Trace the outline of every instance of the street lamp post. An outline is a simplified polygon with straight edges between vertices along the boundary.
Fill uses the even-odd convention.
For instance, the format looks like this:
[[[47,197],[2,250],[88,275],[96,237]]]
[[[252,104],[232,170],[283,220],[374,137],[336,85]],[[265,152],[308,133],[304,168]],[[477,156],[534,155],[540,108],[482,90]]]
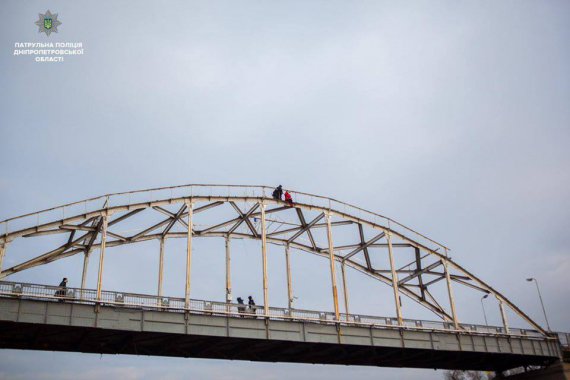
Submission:
[[[485,322],[486,326],[488,326],[488,322],[485,309],[484,307],[483,300],[487,298],[489,296],[489,292],[481,297],[481,304],[483,312]]]
[[[526,279],[529,283],[530,282],[534,281],[536,286],[542,308],[546,322],[548,330],[549,331],[551,331],[548,320],[544,305],[540,290],[538,282],[536,278],[528,278]]]

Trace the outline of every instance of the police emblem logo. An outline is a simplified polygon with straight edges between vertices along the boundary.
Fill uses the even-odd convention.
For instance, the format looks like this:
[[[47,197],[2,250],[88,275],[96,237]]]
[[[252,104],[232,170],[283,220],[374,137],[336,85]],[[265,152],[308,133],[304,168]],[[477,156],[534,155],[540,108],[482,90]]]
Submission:
[[[44,33],[48,36],[53,32],[58,32],[57,27],[62,24],[57,18],[59,14],[52,14],[48,9],[45,14],[39,14],[39,20],[34,23],[39,27],[38,33]]]

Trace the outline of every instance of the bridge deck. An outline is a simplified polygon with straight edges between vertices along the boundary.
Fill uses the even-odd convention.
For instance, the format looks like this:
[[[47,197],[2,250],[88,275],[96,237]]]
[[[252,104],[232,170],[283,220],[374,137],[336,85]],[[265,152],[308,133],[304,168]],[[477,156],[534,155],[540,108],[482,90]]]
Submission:
[[[427,368],[471,369],[478,370],[502,370],[523,365],[543,365],[557,360],[560,356],[558,340],[532,336],[476,333],[472,331],[403,328],[397,326],[350,324],[342,322],[269,318],[232,314],[224,315],[208,310],[181,312],[116,304],[90,304],[77,299],[69,299],[63,302],[53,299],[4,293],[0,297],[0,347],[6,348],[103,353],[212,358],[277,362],[290,362]]]

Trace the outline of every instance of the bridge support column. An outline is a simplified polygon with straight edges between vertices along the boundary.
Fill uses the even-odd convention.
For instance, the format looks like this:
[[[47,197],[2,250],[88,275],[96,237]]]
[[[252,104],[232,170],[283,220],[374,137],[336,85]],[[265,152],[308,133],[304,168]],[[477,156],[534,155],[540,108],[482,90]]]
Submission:
[[[81,287],[80,298],[83,299],[83,294],[84,290],[86,287],[87,276],[88,270],[89,260],[91,252],[91,249],[85,251],[84,254],[83,266],[81,283]]]
[[[392,284],[394,295],[398,325],[403,326],[403,321],[399,294],[398,279],[394,261],[392,245],[391,240],[391,231],[385,231],[385,235],[387,240],[388,246],[389,259],[390,263],[392,279]]]
[[[160,248],[159,259],[158,284],[157,293],[158,297],[162,297],[163,293],[163,283],[164,261],[164,253],[165,241],[165,237],[160,238]]]
[[[447,260],[444,260],[443,263],[444,267],[444,271],[447,285],[449,299],[451,310],[454,327],[457,331],[459,328],[459,324],[456,312],[456,310],[454,298],[449,271]],[[445,255],[447,259],[447,249],[445,249]]]
[[[108,215],[104,214],[102,217],[103,221],[102,222],[102,226],[101,239],[100,250],[99,265],[97,285],[97,300],[100,301],[101,299],[102,285],[102,281],[104,266],[104,259],[106,243],[106,239],[108,222]]]
[[[344,261],[343,260],[341,266],[343,285],[343,290],[344,302],[346,318],[347,322],[349,319],[349,300],[348,287],[346,277],[346,266]]]
[[[231,259],[230,244],[231,240],[228,234],[225,239],[226,266],[226,300],[227,304],[232,302],[232,297],[231,276]]]
[[[264,309],[264,314],[267,318],[269,315],[268,284],[267,261],[267,252],[266,231],[265,208],[265,204],[260,203],[261,215],[261,220],[262,254],[262,258],[263,280],[263,287]]]
[[[186,273],[185,296],[185,307],[187,310],[190,306],[190,290],[191,272],[192,250],[192,245],[193,223],[193,203],[189,201],[186,201],[188,212],[188,217],[187,222],[188,226],[187,235],[187,241],[186,264]]]
[[[504,309],[504,305],[502,300],[501,299],[497,297],[497,301],[499,302],[499,307],[503,324],[504,329],[506,334],[509,334],[509,326],[506,314]]]
[[[287,283],[288,299],[288,308],[290,312],[292,308],[293,296],[292,283],[292,279],[290,263],[290,245],[286,244],[285,250],[286,268]]]
[[[338,322],[340,319],[340,315],[338,301],[338,293],[336,279],[336,266],[334,257],[334,245],[332,236],[331,219],[330,212],[327,212],[326,215],[327,233],[329,252],[329,256],[331,276],[332,289],[333,297],[333,301],[335,314],[335,318]]]

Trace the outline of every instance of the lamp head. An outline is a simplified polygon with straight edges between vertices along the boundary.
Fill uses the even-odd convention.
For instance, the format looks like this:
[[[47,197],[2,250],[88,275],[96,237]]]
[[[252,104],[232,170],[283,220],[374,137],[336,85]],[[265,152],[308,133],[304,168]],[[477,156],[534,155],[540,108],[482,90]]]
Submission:
[[[527,278],[526,281],[531,282],[535,279],[533,278]]]
[[[486,299],[489,295],[489,293],[488,293],[484,295],[483,298],[484,299]]]

